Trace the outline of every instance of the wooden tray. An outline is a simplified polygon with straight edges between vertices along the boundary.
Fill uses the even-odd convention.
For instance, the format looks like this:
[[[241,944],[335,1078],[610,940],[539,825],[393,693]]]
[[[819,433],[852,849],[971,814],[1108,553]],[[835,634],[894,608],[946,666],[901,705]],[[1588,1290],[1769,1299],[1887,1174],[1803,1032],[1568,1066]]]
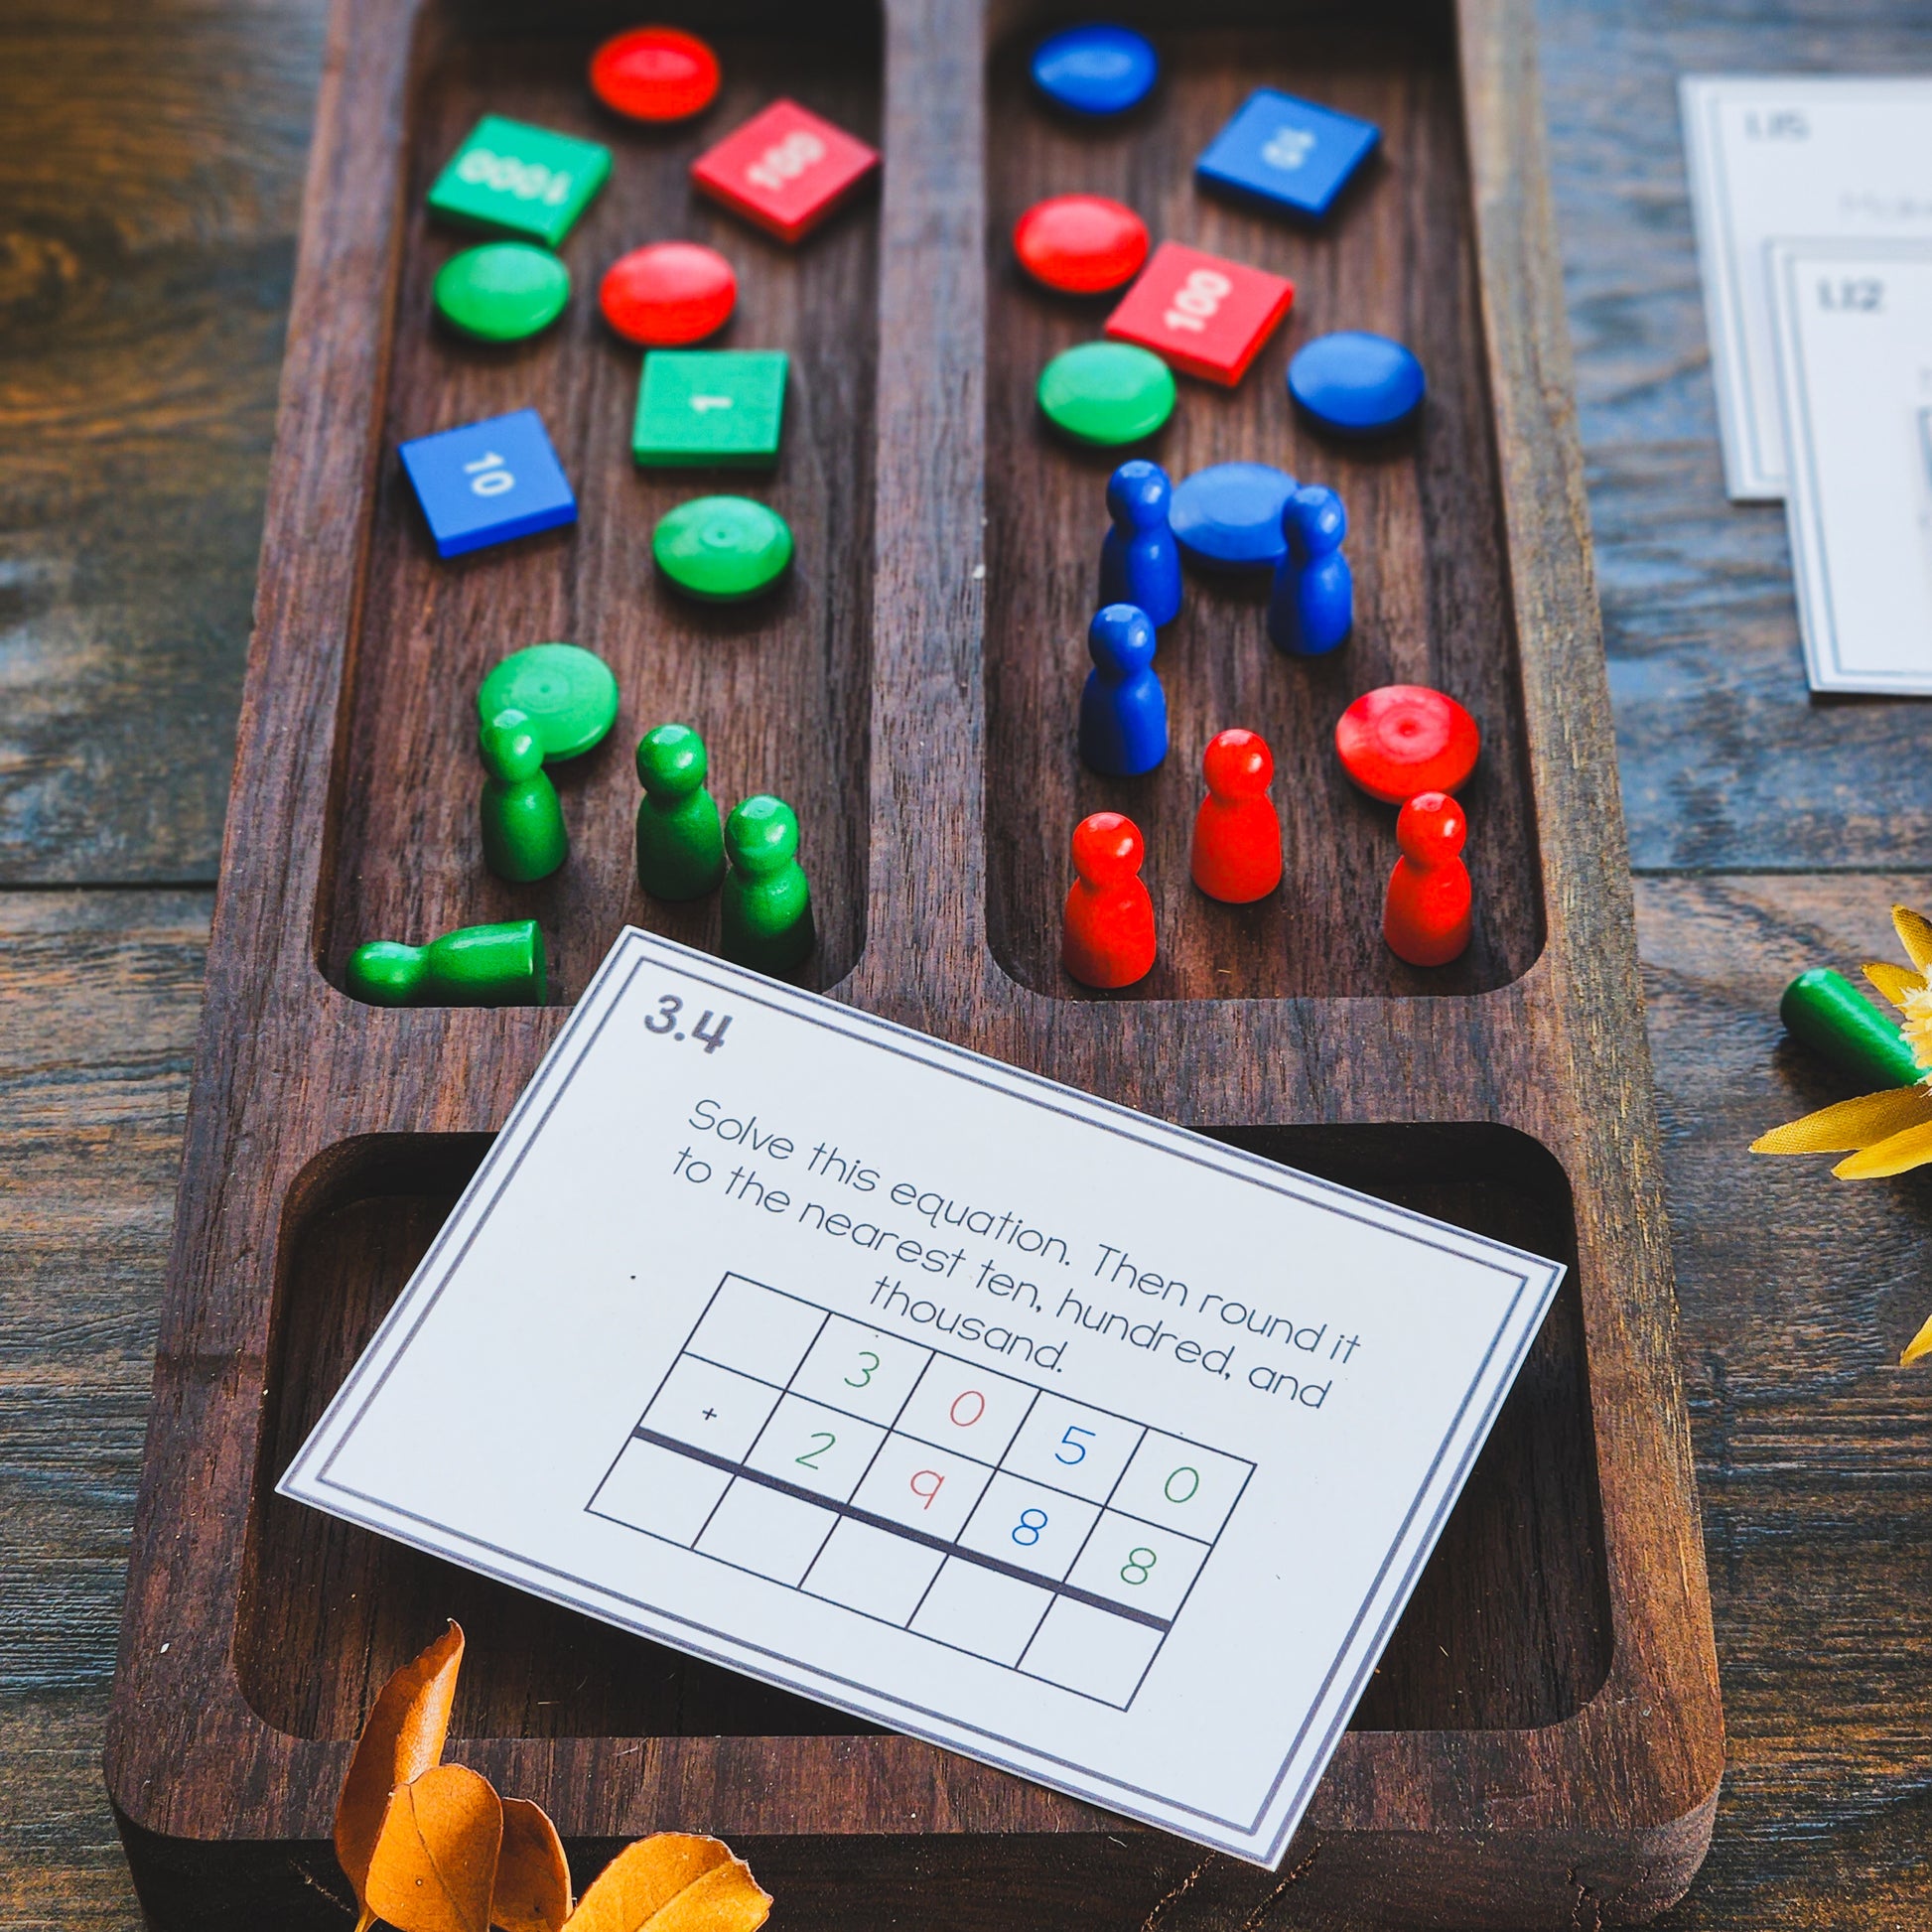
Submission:
[[[327,1843],[347,1744],[380,1678],[455,1613],[472,1636],[451,1753],[550,1808],[586,1876],[616,1840],[668,1827],[720,1833],[749,1857],[791,1927],[1419,1923],[1563,1926],[1647,1917],[1682,1894],[1708,1844],[1724,1752],[1709,1610],[1681,1394],[1624,853],[1538,120],[1530,0],[1355,0],[1349,5],[1172,4],[1146,12],[1168,62],[1157,98],[1123,128],[1068,128],[1028,96],[1023,54],[1048,15],[966,0],[704,9],[729,80],[700,128],[654,134],[602,120],[582,83],[587,51],[627,13],[442,0],[338,0],[316,135],[233,792],[107,1755],[107,1778],[142,1899],[158,1926],[345,1924],[347,1892]],[[799,806],[821,924],[814,983],[875,1012],[1571,1262],[1572,1275],[1280,1875],[1266,1873],[640,1641],[273,1498],[277,1475],[399,1289],[560,1024],[558,1009],[375,1011],[336,990],[353,944],[510,915],[541,918],[566,1004],[626,919],[709,944],[717,908],[646,905],[630,879],[630,743],[670,716],[701,726],[722,794],[774,788]],[[1178,754],[1154,777],[1111,784],[1080,771],[1070,745],[1108,460],[1072,455],[1039,431],[1030,395],[1040,362],[1106,314],[1023,287],[1006,238],[1027,202],[1075,187],[1121,195],[1165,231],[1295,276],[1298,316],[1234,395],[1189,382],[1157,451],[1173,471],[1260,456],[1340,487],[1350,507],[1359,623],[1345,652],[1313,666],[1276,656],[1254,600],[1198,583],[1164,654]],[[649,529],[695,480],[634,471],[626,444],[637,357],[600,330],[594,280],[621,248],[670,233],[721,240],[742,273],[731,343],[792,351],[786,453],[768,494],[799,538],[790,587],[750,611],[696,611],[652,580]],[[429,327],[428,279],[454,246],[422,214],[430,175],[483,108],[609,140],[617,173],[566,248],[580,293],[557,333],[513,349],[457,345]],[[1393,815],[1351,791],[1328,750],[1333,719],[1353,693],[1396,676],[1447,686],[1482,718],[1485,763],[1470,789],[1477,937],[1456,967],[1413,972],[1378,940]],[[555,635],[594,645],[621,675],[623,726],[564,783],[573,861],[538,889],[492,881],[478,858],[472,691],[505,649]],[[399,439],[527,403],[540,408],[581,495],[578,527],[449,565],[435,561],[398,469]],[[884,191],[787,251],[690,196],[689,156],[782,91],[884,147]],[[1387,153],[1322,228],[1305,232],[1197,195],[1190,162],[1250,86],[1274,80],[1378,121]],[[1148,831],[1163,963],[1131,997],[1085,997],[1053,962],[1067,831],[1099,804],[1124,805]],[[1185,885],[1184,845],[1204,737],[1238,720],[1276,748],[1290,885],[1264,908],[1215,907]],[[1333,326],[1379,327],[1418,345],[1433,385],[1420,434],[1352,455],[1311,437],[1289,414],[1281,375],[1292,345]]]

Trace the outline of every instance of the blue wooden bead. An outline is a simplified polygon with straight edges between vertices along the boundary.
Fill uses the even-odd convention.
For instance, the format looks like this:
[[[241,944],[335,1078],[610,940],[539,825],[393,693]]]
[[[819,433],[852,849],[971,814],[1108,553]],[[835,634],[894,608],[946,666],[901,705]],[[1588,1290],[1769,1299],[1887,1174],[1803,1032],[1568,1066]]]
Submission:
[[[1324,216],[1353,174],[1377,146],[1381,135],[1374,124],[1274,89],[1256,89],[1202,154],[1196,165],[1197,180],[1275,210],[1308,217]]]
[[[1296,480],[1281,469],[1259,463],[1231,462],[1203,468],[1174,488],[1171,511],[1171,525],[1181,548],[1198,564],[1224,569],[1271,568],[1284,553],[1283,510],[1289,496],[1297,487]]]
[[[400,447],[400,457],[425,515],[440,558],[448,558],[577,520],[575,497],[536,410],[527,408],[410,441]]]
[[[1393,430],[1413,415],[1423,402],[1427,382],[1421,362],[1409,348],[1394,340],[1368,332],[1346,331],[1319,337],[1306,345],[1291,361],[1287,379],[1292,398],[1321,426],[1344,435],[1371,436]]]
[[[1068,110],[1088,116],[1108,116],[1130,110],[1146,98],[1156,82],[1159,65],[1155,49],[1143,35],[1120,25],[1094,24],[1070,29],[1048,38],[1035,52],[1031,66],[1034,82],[1049,99]]]

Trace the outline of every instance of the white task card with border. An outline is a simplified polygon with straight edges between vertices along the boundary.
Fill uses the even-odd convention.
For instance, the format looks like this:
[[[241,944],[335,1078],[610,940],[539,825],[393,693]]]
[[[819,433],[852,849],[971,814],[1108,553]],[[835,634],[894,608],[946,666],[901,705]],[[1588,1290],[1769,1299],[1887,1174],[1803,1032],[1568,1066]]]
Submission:
[[[428,1254],[279,1485],[284,1494],[672,1646],[1263,1865],[1277,1866],[1564,1276],[1562,1265],[1406,1211],[631,929],[614,947]]]
[[[1811,685],[1816,691],[1932,695],[1932,238],[1919,243],[1776,243],[1771,251],[1775,317],[1791,464],[1786,508],[1802,633]]]
[[[1789,467],[1776,361],[1768,248],[1775,240],[1932,238],[1932,77],[1790,74],[1751,76],[1684,75],[1680,95],[1728,495],[1737,500],[1776,500],[1785,494]]]

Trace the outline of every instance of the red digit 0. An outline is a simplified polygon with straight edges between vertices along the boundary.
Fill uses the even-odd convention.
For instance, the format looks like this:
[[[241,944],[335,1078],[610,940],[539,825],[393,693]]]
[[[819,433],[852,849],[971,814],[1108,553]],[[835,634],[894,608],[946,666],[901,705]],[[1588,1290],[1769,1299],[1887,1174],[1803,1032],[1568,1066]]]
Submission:
[[[948,1412],[954,1425],[962,1428],[971,1427],[983,1417],[986,1407],[986,1398],[980,1391],[968,1389],[955,1396]],[[970,1414],[962,1416],[961,1407],[969,1402],[977,1405]]]

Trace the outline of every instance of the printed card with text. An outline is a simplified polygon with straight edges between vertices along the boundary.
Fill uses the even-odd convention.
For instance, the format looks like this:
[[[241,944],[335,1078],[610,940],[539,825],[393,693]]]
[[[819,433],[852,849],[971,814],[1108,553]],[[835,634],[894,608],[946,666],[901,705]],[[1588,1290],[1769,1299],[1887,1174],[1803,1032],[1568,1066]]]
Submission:
[[[1867,239],[1932,237],[1932,76],[1788,75],[1684,76],[1679,87],[1709,325],[1728,495],[1739,500],[1777,499],[1785,494],[1788,465],[1774,339],[1768,246],[1779,239]]]
[[[1771,253],[1779,360],[1792,466],[1786,508],[1809,682],[1819,691],[1932,695],[1932,239],[1921,243],[1777,243]]]
[[[1196,1136],[632,929],[613,949],[428,1255],[280,1484],[282,1493],[664,1642],[1261,1864],[1277,1866],[1550,1305],[1563,1267]]]

